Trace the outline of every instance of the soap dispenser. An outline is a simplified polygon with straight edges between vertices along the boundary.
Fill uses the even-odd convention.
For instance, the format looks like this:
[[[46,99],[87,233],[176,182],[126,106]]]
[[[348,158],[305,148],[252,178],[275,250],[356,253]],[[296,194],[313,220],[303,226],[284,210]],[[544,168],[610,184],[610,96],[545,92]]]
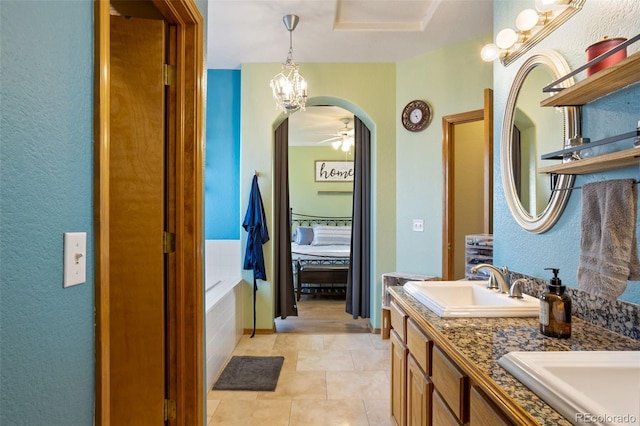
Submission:
[[[540,331],[547,336],[561,338],[568,338],[571,334],[571,299],[565,292],[565,286],[561,285],[561,281],[558,277],[559,269],[555,268],[545,268],[545,270],[551,270],[555,276],[551,280],[546,292],[540,298]]]

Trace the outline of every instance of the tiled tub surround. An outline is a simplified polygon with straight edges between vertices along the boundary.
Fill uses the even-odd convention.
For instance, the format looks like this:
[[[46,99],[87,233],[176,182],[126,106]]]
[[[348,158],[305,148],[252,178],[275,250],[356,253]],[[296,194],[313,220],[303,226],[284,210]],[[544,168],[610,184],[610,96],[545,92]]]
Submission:
[[[466,318],[446,319],[440,318],[406,292],[403,287],[391,287],[389,292],[402,308],[423,327],[434,339],[436,343],[446,347],[461,360],[464,368],[477,374],[492,388],[508,401],[512,401],[520,410],[524,410],[534,421],[541,425],[571,425],[571,423],[505,370],[497,363],[500,357],[512,351],[573,351],[606,350],[640,350],[640,342],[597,326],[574,316],[572,323],[572,336],[567,339],[555,339],[540,334],[538,318]]]
[[[629,337],[640,342],[640,305],[636,305],[628,302],[618,300],[610,301],[601,298],[597,298],[588,293],[573,287],[566,287],[566,291],[572,300],[572,315],[616,333]],[[513,272],[511,274],[512,283],[515,279],[524,278],[529,282],[523,287],[523,292],[535,297],[539,297],[544,291],[549,281]]]

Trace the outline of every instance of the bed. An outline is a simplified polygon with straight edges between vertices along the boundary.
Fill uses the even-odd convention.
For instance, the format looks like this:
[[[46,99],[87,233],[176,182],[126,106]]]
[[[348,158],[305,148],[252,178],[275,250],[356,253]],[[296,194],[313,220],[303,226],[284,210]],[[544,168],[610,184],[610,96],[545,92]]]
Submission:
[[[346,295],[346,289],[349,270],[351,231],[351,217],[329,217],[298,214],[291,211],[292,240],[291,246],[293,275],[297,301],[303,294],[316,295]]]

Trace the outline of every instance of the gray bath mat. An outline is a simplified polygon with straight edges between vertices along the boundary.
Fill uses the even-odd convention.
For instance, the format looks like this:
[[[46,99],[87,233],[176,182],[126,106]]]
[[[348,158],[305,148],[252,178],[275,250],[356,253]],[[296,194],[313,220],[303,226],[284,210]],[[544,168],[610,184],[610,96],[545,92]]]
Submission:
[[[284,356],[233,356],[212,388],[215,390],[231,390],[254,391],[274,391],[276,387],[279,376],[284,360]]]

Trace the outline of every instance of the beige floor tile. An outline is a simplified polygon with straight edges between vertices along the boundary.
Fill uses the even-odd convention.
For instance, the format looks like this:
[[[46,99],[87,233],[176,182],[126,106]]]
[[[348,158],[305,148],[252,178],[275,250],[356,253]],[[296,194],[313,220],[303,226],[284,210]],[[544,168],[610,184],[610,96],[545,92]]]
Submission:
[[[390,369],[390,349],[375,349],[373,350],[354,350],[350,351],[352,357],[355,370],[366,370],[371,371],[376,370],[385,371]]]
[[[387,399],[380,400],[366,399],[364,402],[365,407],[369,423],[370,426],[389,426],[392,424],[390,418],[390,401]]]
[[[365,350],[369,349],[373,349],[372,343],[369,334],[343,334],[339,335],[325,335],[323,339],[323,350],[344,350],[361,349]]]
[[[390,339],[382,339],[381,335],[379,334],[370,334],[369,337],[374,348],[377,349],[389,349],[390,347]]]
[[[270,335],[257,335],[252,338],[248,335],[243,335],[241,339],[235,349],[233,353],[235,355],[244,355],[244,352],[248,350],[257,351],[261,350],[266,351],[272,350],[277,336],[275,333]]]
[[[348,351],[302,351],[298,351],[297,371],[354,371],[354,364],[352,360],[351,353]]]
[[[289,425],[291,406],[291,400],[274,401],[264,400],[222,400],[208,422],[208,426],[214,425],[227,426],[255,426],[259,425],[280,426],[285,426]]]
[[[257,399],[258,393],[257,391],[242,391],[220,390],[210,390],[208,394],[208,399],[215,400],[253,400]]]
[[[352,372],[346,371],[336,372],[326,371],[327,383],[327,399],[390,399],[390,386],[389,377],[385,371],[356,371]]]
[[[208,398],[206,402],[207,412],[207,418],[210,418],[213,414],[220,403],[220,400],[209,399]]]
[[[297,400],[292,402],[290,426],[334,426],[338,425],[361,426],[368,426],[369,422],[367,416],[362,400]]]
[[[273,349],[278,350],[323,350],[323,336],[319,335],[284,334],[277,334]]]
[[[282,371],[280,375],[276,389],[272,392],[258,392],[258,399],[326,399],[327,393],[326,379],[324,371]]]

